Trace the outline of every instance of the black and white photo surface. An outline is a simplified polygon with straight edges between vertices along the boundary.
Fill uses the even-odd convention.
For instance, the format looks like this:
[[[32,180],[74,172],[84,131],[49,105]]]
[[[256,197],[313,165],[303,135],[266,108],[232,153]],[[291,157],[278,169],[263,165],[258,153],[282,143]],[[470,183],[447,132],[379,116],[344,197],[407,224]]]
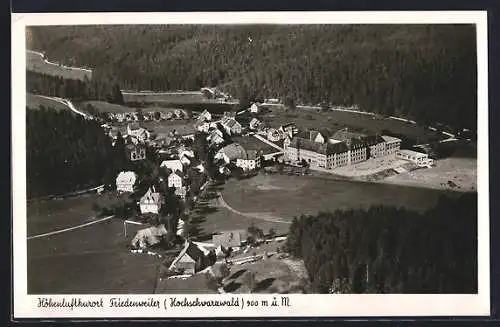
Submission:
[[[486,12],[367,12],[267,13],[141,14],[25,14],[13,20],[13,160],[14,310],[19,317],[154,317],[322,316],[489,315],[488,106]]]

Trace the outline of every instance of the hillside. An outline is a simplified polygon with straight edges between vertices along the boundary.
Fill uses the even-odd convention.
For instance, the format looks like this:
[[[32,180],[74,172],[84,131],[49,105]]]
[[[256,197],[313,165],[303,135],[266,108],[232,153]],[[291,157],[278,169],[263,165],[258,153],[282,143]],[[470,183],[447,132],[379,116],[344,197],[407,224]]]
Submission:
[[[90,80],[92,76],[92,70],[84,69],[76,67],[72,67],[64,66],[60,64],[51,62],[44,58],[42,53],[27,50],[26,55],[26,69],[29,71],[61,77],[65,79],[71,79],[82,80],[82,81],[86,79]]]
[[[336,105],[358,104],[363,110],[409,117],[422,121],[442,122],[458,127],[476,128],[476,78],[475,28],[471,25],[270,25],[213,26],[186,25],[136,26],[44,26],[31,28],[29,48],[45,52],[49,59],[71,65],[94,67],[93,79],[118,81],[122,89],[151,90],[198,90],[203,86],[218,86],[241,99],[279,98],[290,103],[330,103]]]

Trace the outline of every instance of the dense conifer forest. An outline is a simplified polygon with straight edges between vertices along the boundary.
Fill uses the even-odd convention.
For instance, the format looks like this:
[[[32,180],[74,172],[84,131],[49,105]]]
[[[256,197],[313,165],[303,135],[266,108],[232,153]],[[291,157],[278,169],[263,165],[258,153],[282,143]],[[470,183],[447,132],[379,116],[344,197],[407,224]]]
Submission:
[[[96,121],[86,120],[80,116],[75,115],[70,111],[59,111],[42,107],[38,110],[26,109],[27,118],[26,125],[27,184],[28,198],[62,193],[74,191],[80,188],[95,186],[103,182],[105,178],[114,178],[117,169],[115,155],[110,139]]]
[[[153,90],[197,90],[204,86],[218,86],[238,98],[249,95],[250,99],[277,98],[290,103],[345,105],[359,105],[363,110],[412,118],[424,122],[441,122],[457,128],[464,127],[476,129],[476,61],[475,28],[471,25],[259,25],[226,26],[186,25],[136,26],[52,26],[31,28],[28,48],[44,51],[49,59],[72,65],[94,68],[93,78],[99,83],[119,84],[122,89]]]
[[[436,206],[422,214],[401,208],[377,206],[364,210],[359,209],[326,213],[320,213],[316,216],[303,216],[294,219],[290,228],[287,241],[287,248],[293,255],[304,259],[314,290],[320,293],[477,293],[477,193],[472,193],[456,197],[442,196]]]

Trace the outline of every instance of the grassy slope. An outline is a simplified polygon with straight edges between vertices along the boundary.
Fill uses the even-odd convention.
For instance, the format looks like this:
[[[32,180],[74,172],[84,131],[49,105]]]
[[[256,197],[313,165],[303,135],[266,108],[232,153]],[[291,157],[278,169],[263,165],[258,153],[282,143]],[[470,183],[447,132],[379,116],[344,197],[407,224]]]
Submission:
[[[410,138],[416,140],[417,144],[425,143],[442,138],[442,136],[432,131],[424,129],[423,127],[403,122],[390,119],[378,118],[372,116],[348,112],[337,111],[319,112],[314,110],[298,109],[293,112],[284,112],[283,109],[276,108],[270,113],[265,115],[263,121],[269,125],[276,128],[287,123],[293,122],[303,130],[310,129],[321,129],[325,128],[334,131],[347,127],[351,128],[356,131],[363,132],[381,133],[384,130],[388,130],[394,133],[406,135]]]
[[[69,108],[65,105],[56,101],[38,96],[38,95],[27,93],[26,96],[26,106],[30,109],[39,109],[40,104],[47,108],[51,108],[57,110],[69,110]]]
[[[49,64],[45,63],[42,57],[36,54],[30,52],[26,52],[26,70],[53,76],[59,76],[65,79],[73,79],[84,80],[86,75],[90,79],[92,74],[83,70],[73,69],[68,68]]]

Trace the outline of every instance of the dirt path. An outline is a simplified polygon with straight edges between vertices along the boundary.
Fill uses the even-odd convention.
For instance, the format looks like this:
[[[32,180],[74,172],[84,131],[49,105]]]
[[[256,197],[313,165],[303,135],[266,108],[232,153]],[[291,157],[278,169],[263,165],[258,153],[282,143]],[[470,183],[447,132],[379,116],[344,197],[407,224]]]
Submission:
[[[287,224],[291,224],[291,222],[290,221],[286,221],[280,218],[267,213],[258,212],[256,213],[244,213],[237,210],[230,206],[224,199],[221,193],[219,191],[218,194],[218,202],[221,206],[226,208],[231,211],[237,214],[245,217],[257,219],[266,221],[271,222]]]

